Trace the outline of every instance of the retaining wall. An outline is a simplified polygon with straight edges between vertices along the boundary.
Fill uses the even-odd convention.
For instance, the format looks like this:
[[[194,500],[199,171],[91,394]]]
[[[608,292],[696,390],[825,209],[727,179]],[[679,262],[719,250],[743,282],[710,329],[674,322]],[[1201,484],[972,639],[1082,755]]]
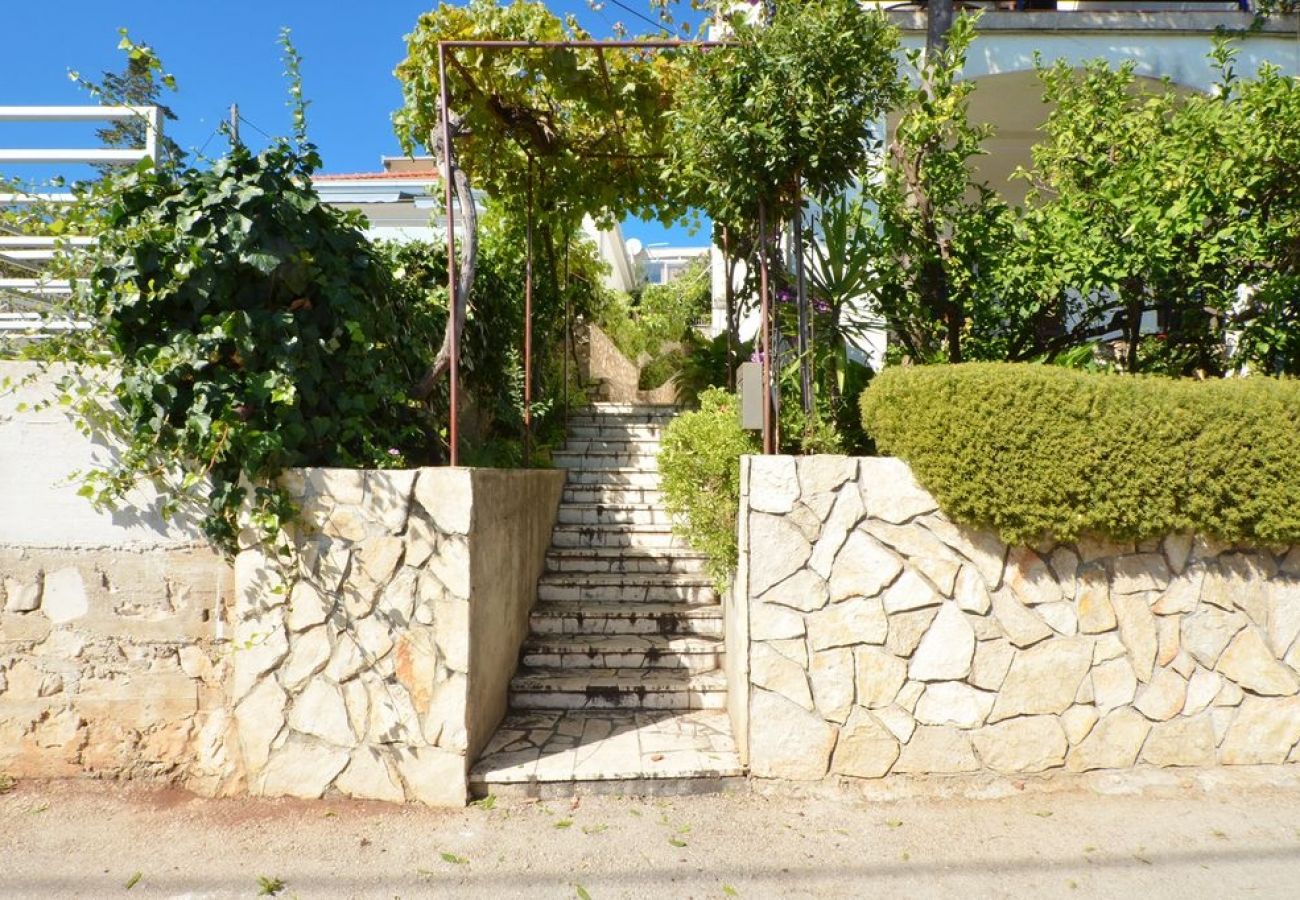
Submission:
[[[746,621],[728,623],[728,656],[740,652],[741,713],[751,772],[758,777],[815,780],[835,776],[878,778],[891,774],[1011,773],[1300,762],[1300,549],[1235,547],[1187,534],[1136,544],[1097,540],[1008,548],[994,534],[953,525],[899,459],[748,457],[742,461],[741,559],[732,611]]]

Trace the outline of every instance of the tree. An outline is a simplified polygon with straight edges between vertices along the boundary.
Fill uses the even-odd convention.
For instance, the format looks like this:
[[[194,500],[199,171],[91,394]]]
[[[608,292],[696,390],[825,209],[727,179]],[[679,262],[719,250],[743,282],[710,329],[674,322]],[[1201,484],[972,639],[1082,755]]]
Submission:
[[[98,81],[91,81],[75,71],[69,71],[69,77],[104,106],[158,106],[164,121],[176,121],[176,114],[161,99],[164,91],[176,92],[177,84],[173,75],[167,72],[150,44],[134,42],[124,27],[118,31],[121,38],[117,48],[126,54],[126,63],[121,72],[103,71]],[[107,148],[139,148],[147,142],[148,122],[141,117],[119,121],[97,130],[96,134]],[[179,144],[167,136],[164,129],[159,145],[159,159],[154,162],[161,167],[176,169],[184,165],[186,154]]]

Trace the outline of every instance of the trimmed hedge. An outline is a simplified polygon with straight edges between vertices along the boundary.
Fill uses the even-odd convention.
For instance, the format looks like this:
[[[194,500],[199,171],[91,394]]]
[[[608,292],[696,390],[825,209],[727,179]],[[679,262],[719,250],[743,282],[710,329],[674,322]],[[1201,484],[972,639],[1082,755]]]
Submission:
[[[864,426],[883,452],[902,457],[951,518],[963,524],[994,528],[1009,543],[1031,542],[1046,536],[1068,541],[1088,532],[1125,540],[1139,540],[1179,532],[1195,532],[1228,541],[1273,546],[1300,540],[1300,383],[1263,377],[1203,382],[1082,372],[1031,364],[983,363],[888,369],[876,378],[860,400]]]
[[[710,388],[700,394],[698,410],[684,413],[674,419],[665,430],[658,459],[665,506],[676,522],[674,529],[686,539],[692,548],[710,557],[708,569],[717,586],[722,589],[737,563],[736,527],[739,501],[739,458],[758,451],[755,439],[740,427],[737,397],[720,388]]]

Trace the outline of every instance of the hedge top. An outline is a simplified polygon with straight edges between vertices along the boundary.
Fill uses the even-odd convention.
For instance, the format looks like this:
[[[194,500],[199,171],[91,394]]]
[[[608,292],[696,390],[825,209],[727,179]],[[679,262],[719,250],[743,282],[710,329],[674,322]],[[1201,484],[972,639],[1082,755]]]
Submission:
[[[1081,372],[1034,364],[983,363],[888,369],[875,379],[862,398],[863,423],[882,451],[902,457],[948,515],[959,523],[996,529],[1007,542],[1018,543],[1047,538],[1071,540],[1088,533],[1124,540],[1140,540],[1178,532],[1194,532],[1227,541],[1276,546],[1300,540],[1300,382],[1261,377],[1204,382]]]

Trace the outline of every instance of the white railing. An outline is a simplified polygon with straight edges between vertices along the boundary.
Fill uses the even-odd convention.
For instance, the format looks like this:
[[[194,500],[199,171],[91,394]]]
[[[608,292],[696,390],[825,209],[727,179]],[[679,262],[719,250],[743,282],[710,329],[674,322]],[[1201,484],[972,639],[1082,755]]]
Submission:
[[[0,277],[0,335],[32,337],[87,328],[87,323],[51,314],[59,300],[72,295],[73,287],[70,281],[46,276],[45,269],[62,251],[94,245],[91,237],[71,235],[14,234],[0,230],[0,261],[30,277]],[[155,106],[0,106],[0,122],[117,122],[139,119],[145,123],[143,146],[129,149],[86,148],[0,148],[0,164],[76,165],[133,165],[146,159],[156,159],[162,135],[162,110]],[[0,208],[30,206],[37,204],[61,205],[74,201],[71,193],[0,193]]]

